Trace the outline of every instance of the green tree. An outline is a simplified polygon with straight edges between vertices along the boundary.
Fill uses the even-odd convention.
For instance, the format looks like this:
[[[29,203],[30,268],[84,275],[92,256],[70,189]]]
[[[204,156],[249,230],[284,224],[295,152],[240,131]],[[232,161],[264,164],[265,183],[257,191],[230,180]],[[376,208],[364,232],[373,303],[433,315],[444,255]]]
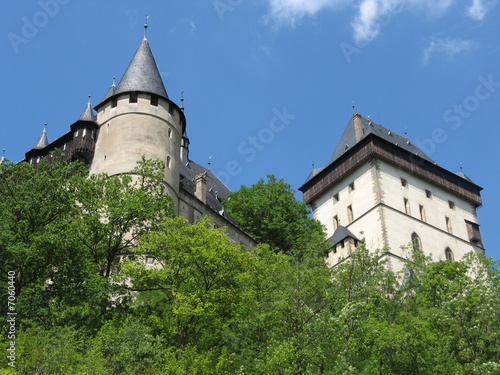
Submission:
[[[299,201],[295,198],[295,192],[290,185],[272,175],[267,175],[267,182],[262,179],[250,187],[243,186],[237,191],[229,194],[229,199],[225,204],[230,214],[234,217],[241,227],[259,242],[293,255],[300,255],[312,248],[322,255],[326,248],[322,225],[310,217],[310,211],[306,204]]]

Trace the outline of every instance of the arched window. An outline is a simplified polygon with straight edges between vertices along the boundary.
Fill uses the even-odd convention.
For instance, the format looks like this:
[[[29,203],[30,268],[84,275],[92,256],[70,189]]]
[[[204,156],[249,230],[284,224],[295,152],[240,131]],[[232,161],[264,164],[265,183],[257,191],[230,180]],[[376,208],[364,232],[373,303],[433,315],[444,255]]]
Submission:
[[[166,163],[166,167],[169,168],[170,168],[171,160],[170,156],[167,156]]]
[[[445,254],[446,260],[450,261],[454,261],[454,256],[452,251],[448,246],[445,250]]]
[[[422,251],[422,244],[419,236],[414,232],[413,234],[412,232],[411,238],[412,246],[414,251]]]

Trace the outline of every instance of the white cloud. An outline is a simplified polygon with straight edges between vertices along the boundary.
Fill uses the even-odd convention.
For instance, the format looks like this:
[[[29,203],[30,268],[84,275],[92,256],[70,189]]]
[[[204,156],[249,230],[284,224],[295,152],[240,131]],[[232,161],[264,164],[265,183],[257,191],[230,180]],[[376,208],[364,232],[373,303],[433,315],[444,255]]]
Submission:
[[[383,27],[389,23],[392,17],[401,12],[422,12],[429,16],[437,18],[449,11],[455,5],[459,4],[458,0],[343,0],[267,0],[270,6],[270,17],[281,23],[287,23],[293,26],[307,16],[313,16],[324,9],[337,9],[343,5],[353,7],[356,13],[351,22],[354,39],[359,43],[366,43],[371,41],[379,35]],[[466,15],[475,20],[482,20],[486,15],[496,4],[498,0],[471,0],[472,2],[466,9]]]
[[[471,18],[478,21],[483,20],[486,15],[496,4],[496,0],[473,0],[471,5],[466,9],[466,15]]]
[[[313,16],[321,10],[329,8],[334,8],[342,4],[348,3],[348,0],[268,0],[271,8],[270,16],[281,22],[285,22],[294,25],[306,16]]]
[[[427,63],[434,55],[439,54],[443,55],[447,58],[453,58],[456,54],[463,53],[468,51],[472,48],[473,44],[471,40],[465,40],[458,38],[449,38],[441,39],[433,38],[428,47],[424,51],[423,58],[423,62]]]

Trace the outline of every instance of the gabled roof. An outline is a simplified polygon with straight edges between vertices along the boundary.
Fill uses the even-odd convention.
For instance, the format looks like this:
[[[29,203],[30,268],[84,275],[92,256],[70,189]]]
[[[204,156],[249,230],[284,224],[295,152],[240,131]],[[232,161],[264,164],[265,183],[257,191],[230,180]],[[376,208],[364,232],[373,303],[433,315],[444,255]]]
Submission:
[[[363,129],[363,134],[360,140],[366,138],[368,135],[373,134],[415,155],[417,155],[421,158],[433,163],[433,160],[406,138],[368,119],[363,117],[358,114],[354,114],[347,125],[342,136],[335,149],[330,159],[328,164],[330,164],[336,160],[351,148],[357,143],[354,120],[356,116],[360,116]]]
[[[48,139],[46,133],[46,128],[45,126],[42,133],[36,142],[32,149],[36,150],[40,150],[44,148],[49,144]]]
[[[134,91],[145,92],[155,94],[168,99],[168,96],[154,58],[146,38],[144,38],[129,65],[116,89],[114,95]]]
[[[357,241],[361,241],[350,231],[345,227],[341,225],[339,225],[335,231],[332,237],[330,237],[329,242],[334,246],[347,238],[352,238]]]

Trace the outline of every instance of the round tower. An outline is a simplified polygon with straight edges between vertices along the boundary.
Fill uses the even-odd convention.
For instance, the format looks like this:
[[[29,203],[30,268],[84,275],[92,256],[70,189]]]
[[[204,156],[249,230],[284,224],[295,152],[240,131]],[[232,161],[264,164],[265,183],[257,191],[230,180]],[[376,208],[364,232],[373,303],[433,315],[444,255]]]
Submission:
[[[153,56],[146,37],[145,36],[118,85],[113,85],[100,104],[95,107],[99,129],[94,156],[91,167],[91,173],[106,173],[110,175],[129,173],[135,168],[143,156],[147,159],[157,159],[165,162],[165,182],[169,193],[178,204],[181,141],[185,130],[186,123],[183,111],[169,99]]]

